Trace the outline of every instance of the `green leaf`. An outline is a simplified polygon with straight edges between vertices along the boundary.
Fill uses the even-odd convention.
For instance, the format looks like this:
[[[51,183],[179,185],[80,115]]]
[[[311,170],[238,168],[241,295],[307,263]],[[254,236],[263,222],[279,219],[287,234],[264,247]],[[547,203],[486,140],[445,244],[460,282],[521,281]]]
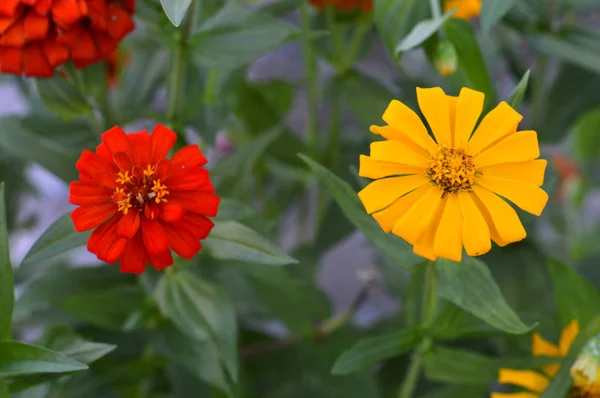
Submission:
[[[36,85],[38,93],[42,101],[47,108],[65,120],[71,120],[92,112],[91,108],[88,104],[85,98],[74,86],[61,76],[59,75],[52,78],[36,79]]]
[[[593,317],[597,315],[600,307],[600,292],[589,282],[580,275],[572,268],[557,259],[550,259],[548,263],[548,270],[553,281],[558,312],[562,325],[565,326],[570,323],[573,319],[577,319],[581,325],[587,324]]]
[[[539,34],[528,38],[530,45],[537,51],[541,53],[576,65],[595,73],[600,73],[600,55],[597,48],[593,48],[571,41],[569,37],[557,37],[546,34]]]
[[[581,114],[577,120],[571,131],[573,150],[578,159],[588,162],[595,161],[600,153],[600,108],[596,108],[592,110]]]
[[[215,221],[215,225],[208,238],[203,241],[204,247],[210,252],[213,257],[223,260],[233,260],[272,265],[284,265],[296,263],[298,262],[257,232],[245,226],[234,221]]]
[[[163,315],[171,319],[180,331],[199,342],[212,341],[218,349],[220,358],[232,379],[237,380],[238,374],[237,351],[237,326],[234,307],[228,293],[221,288],[204,281],[191,272],[182,271],[165,274],[160,281],[155,293],[156,300]]]
[[[439,279],[437,291],[440,296],[462,308],[495,327],[511,334],[524,334],[536,325],[526,326],[512,309],[507,304],[499,288],[492,277],[485,263],[474,258],[466,257],[459,263],[448,260],[441,259],[436,262],[436,271],[439,275]]]
[[[366,369],[375,365],[379,362],[405,353],[418,344],[421,338],[419,333],[414,329],[406,329],[400,332],[397,332],[382,336],[366,338],[361,340],[341,355],[336,361],[331,372],[337,375],[342,375],[351,373]]]
[[[486,397],[489,395],[488,386],[468,386],[448,385],[428,392],[421,398],[445,398],[468,397],[479,397],[477,398]]]
[[[509,97],[508,101],[507,101],[510,106],[514,109],[518,111],[523,98],[524,98],[528,85],[530,74],[529,68]]]
[[[257,134],[270,130],[280,123],[293,103],[294,88],[289,84],[280,80],[272,80],[267,83],[257,84],[246,83],[240,86],[237,93],[237,102],[235,114],[247,124],[252,133]]]
[[[0,119],[0,125],[3,127],[0,130],[0,149],[17,158],[31,162],[37,163],[67,183],[77,179],[78,175],[75,165],[81,153],[60,146],[46,137],[36,134],[23,128],[19,119],[13,116],[9,116]]]
[[[429,6],[428,2],[421,0],[405,0],[401,1],[395,0],[374,0],[374,19],[375,25],[388,50],[390,55],[394,55],[396,46],[408,35],[419,22],[425,19],[429,16]]]
[[[422,258],[414,254],[409,246],[406,242],[394,235],[385,233],[373,218],[367,214],[358,197],[349,184],[340,179],[328,170],[307,156],[299,154],[300,158],[307,164],[319,180],[329,191],[342,210],[344,214],[371,242],[399,265],[406,268],[409,268],[422,262]]]
[[[427,330],[427,334],[433,336],[437,339],[453,339],[459,337],[462,331],[465,318],[465,312],[459,307],[451,303],[445,302],[443,303],[445,304],[439,312],[436,317]]]
[[[160,2],[166,15],[174,26],[179,26],[188,9],[190,5],[192,0],[160,0]]]
[[[0,377],[31,374],[46,373],[62,373],[78,371],[88,369],[88,366],[72,359],[64,355],[44,348],[15,341],[0,341]]]
[[[251,217],[257,214],[256,213],[253,208],[246,203],[235,199],[225,198],[221,198],[218,209],[218,213],[215,219],[218,220],[238,220]]]
[[[426,378],[435,381],[455,384],[478,385],[488,385],[498,379],[498,372],[500,368],[521,369],[534,369],[546,364],[555,362],[560,359],[547,357],[535,357],[529,356],[522,358],[491,358],[473,351],[469,351],[441,346],[435,346],[431,351],[427,353],[423,364]]]
[[[60,255],[65,253],[72,249],[82,246],[86,244],[92,231],[80,233],[76,232],[69,212],[59,218],[43,232],[28,252],[18,268],[16,272],[16,280],[22,281],[33,276],[49,261]]]
[[[39,342],[46,347],[52,350],[67,356],[72,359],[85,364],[89,364],[94,362],[116,349],[116,345],[88,341],[75,334],[68,326],[62,325],[57,325],[47,330]]]
[[[481,14],[480,14],[482,30],[485,33],[489,32],[493,26],[501,20],[510,10],[516,3],[516,0],[483,0],[482,3]]]
[[[0,398],[10,398],[10,392],[8,388],[8,387],[4,381],[0,379]]]
[[[300,33],[298,28],[271,15],[251,10],[238,6],[227,6],[202,24],[193,38],[191,43],[192,59],[198,65],[210,68],[224,68],[233,69],[247,64],[272,50]]]
[[[14,301],[14,293],[13,270],[10,260],[8,241],[8,233],[6,223],[5,205],[4,196],[4,183],[0,183],[0,340],[11,339],[11,329]]]
[[[450,11],[438,18],[427,19],[419,22],[405,38],[396,46],[395,51],[396,57],[398,57],[400,53],[411,50],[417,47],[439,30],[446,21],[451,17],[454,12]]]

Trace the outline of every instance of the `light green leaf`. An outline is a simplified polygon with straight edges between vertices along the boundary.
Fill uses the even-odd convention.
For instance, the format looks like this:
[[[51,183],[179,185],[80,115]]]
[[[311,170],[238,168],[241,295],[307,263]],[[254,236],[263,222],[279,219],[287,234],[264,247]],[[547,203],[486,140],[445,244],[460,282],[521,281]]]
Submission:
[[[267,14],[237,6],[227,6],[203,23],[192,39],[191,48],[193,61],[199,65],[210,68],[224,68],[233,69],[247,64],[272,50],[300,33],[298,28],[282,20]]]
[[[530,71],[529,68],[509,97],[508,101],[507,101],[510,106],[514,109],[518,111],[527,89],[530,75]]]
[[[452,15],[455,11],[450,11],[438,18],[427,19],[419,22],[405,38],[396,46],[395,51],[396,56],[398,57],[400,53],[411,50],[422,44],[426,40],[439,30],[442,26]]]
[[[548,262],[548,271],[553,281],[558,312],[562,326],[569,324],[573,319],[577,319],[581,325],[587,324],[593,317],[597,315],[600,307],[600,292],[589,282],[580,275],[572,268],[557,259],[550,259]]]
[[[46,332],[41,340],[44,346],[52,350],[67,356],[72,359],[85,364],[89,364],[94,362],[103,357],[114,350],[116,346],[112,344],[99,343],[86,340],[74,333],[68,326],[62,325],[58,325],[51,328]]]
[[[160,2],[166,15],[174,26],[179,26],[188,9],[190,5],[192,0],[160,0]],[[193,1],[199,1],[195,0]]]
[[[573,150],[578,159],[588,162],[595,161],[600,153],[600,107],[584,113],[581,113],[571,131]]]
[[[569,41],[569,37],[561,38],[545,34],[538,34],[540,35],[530,36],[528,41],[535,50],[541,53],[576,65],[593,72],[600,73],[600,55],[597,48],[591,48],[575,42]]]
[[[14,341],[0,341],[0,377],[31,374],[46,373],[64,373],[85,370],[88,366],[59,353],[51,351],[45,348]]]
[[[373,366],[379,362],[405,353],[418,344],[421,338],[418,332],[414,329],[407,329],[400,332],[393,333],[383,336],[373,337],[362,339],[339,357],[333,366],[332,373],[338,375],[342,375],[360,371]]]
[[[350,185],[310,158],[299,153],[300,158],[307,164],[319,180],[329,191],[342,210],[344,214],[371,242],[399,265],[406,268],[409,268],[422,262],[422,258],[414,254],[409,246],[406,242],[392,234],[386,234],[372,217],[367,214],[358,197]]]
[[[480,17],[481,19],[481,24],[483,32],[485,33],[489,32],[494,25],[504,17],[516,3],[516,0],[482,0],[482,5]]]
[[[5,210],[4,189],[4,183],[0,182],[0,340],[11,339],[11,329],[14,301],[14,293],[13,270],[10,260],[9,252],[7,227]]]
[[[215,219],[218,220],[238,220],[251,217],[257,214],[256,213],[253,208],[246,203],[235,199],[225,198],[221,198],[219,205],[218,213]]]
[[[72,249],[82,246],[86,244],[92,231],[80,233],[76,232],[69,212],[59,218],[38,238],[21,263],[16,272],[16,278],[21,281],[31,277],[37,273],[41,267],[54,258]]]
[[[374,0],[374,19],[375,25],[388,50],[390,55],[394,55],[396,46],[408,35],[419,22],[425,19],[429,16],[429,5],[427,1],[419,0],[405,0],[401,1],[395,0]]]
[[[36,85],[38,93],[42,101],[47,108],[65,120],[71,120],[92,112],[92,111],[85,98],[71,83],[61,76],[56,76],[52,78],[36,79]]]
[[[437,291],[440,296],[462,308],[491,325],[506,332],[514,334],[523,334],[532,329],[535,325],[529,326],[525,325],[514,311],[507,304],[498,286],[495,282],[485,263],[474,258],[466,257],[459,263],[448,260],[442,259],[436,261],[436,271],[439,275],[439,279]]]
[[[209,237],[202,242],[204,247],[210,252],[213,257],[223,260],[233,260],[272,265],[283,265],[296,263],[298,262],[257,232],[245,226],[234,221],[215,221],[215,225]]]

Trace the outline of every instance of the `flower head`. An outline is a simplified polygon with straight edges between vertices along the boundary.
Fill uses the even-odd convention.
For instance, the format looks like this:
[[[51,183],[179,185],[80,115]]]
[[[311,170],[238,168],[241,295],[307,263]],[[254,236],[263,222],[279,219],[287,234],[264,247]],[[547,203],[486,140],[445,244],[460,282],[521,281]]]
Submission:
[[[342,11],[350,12],[351,11],[371,12],[373,7],[373,0],[310,0],[310,3],[315,7],[322,10],[328,6],[332,6],[336,9]]]
[[[588,398],[600,397],[600,333],[585,345],[580,355],[570,370],[570,373],[573,379],[573,384],[571,394],[573,397]]]
[[[452,17],[462,19],[468,20],[472,18],[480,15],[481,11],[481,0],[444,0],[444,12],[447,12],[453,9],[457,9],[456,10]]]
[[[541,394],[545,391],[553,377],[555,377],[560,369],[560,363],[555,363],[542,366],[541,372],[530,370],[501,369],[499,373],[499,382],[505,384],[513,384],[524,388],[531,392],[507,393],[492,393],[491,398],[539,398]],[[551,343],[546,340],[537,333],[533,334],[533,345],[532,349],[534,356],[562,357],[566,357],[573,342],[579,332],[579,325],[577,320],[573,320],[562,332],[558,346]],[[586,397],[585,395],[568,395],[573,398],[580,397]],[[587,397],[592,398],[595,396],[592,395]]]
[[[70,215],[78,232],[94,229],[87,244],[88,250],[107,263],[113,263],[120,259],[121,272],[142,273],[149,261],[158,271],[173,264],[171,249],[184,258],[191,259],[201,248],[200,240],[206,238],[214,225],[207,217],[216,216],[220,199],[215,193],[207,171],[202,166],[207,162],[197,145],[188,145],[177,151],[169,161],[166,157],[176,141],[176,133],[158,124],[150,135],[145,131],[127,134],[117,126],[102,134],[102,143],[96,148],[96,152],[85,150],[76,165],[80,173],[80,181],[70,183],[70,202],[80,206]]]
[[[417,89],[418,103],[434,135],[434,140],[417,114],[401,102],[392,100],[382,118],[388,125],[371,127],[372,132],[387,139],[371,143],[370,156],[360,155],[360,176],[376,179],[357,194],[368,212],[373,215],[384,231],[396,234],[414,246],[414,252],[431,260],[441,257],[456,261],[461,261],[463,246],[469,256],[482,255],[490,250],[492,240],[501,246],[524,239],[527,235],[516,212],[502,197],[508,199],[523,210],[539,216],[548,201],[548,195],[540,187],[543,182],[546,160],[538,160],[539,150],[536,131],[516,131],[522,116],[504,101],[487,114],[475,129],[484,105],[484,94],[464,87],[458,97],[447,96],[441,88]]]
[[[132,16],[136,0],[1,0],[0,5],[0,72],[37,77],[51,77],[56,67],[72,59],[78,69],[99,61],[110,54],[124,37],[135,28]]]

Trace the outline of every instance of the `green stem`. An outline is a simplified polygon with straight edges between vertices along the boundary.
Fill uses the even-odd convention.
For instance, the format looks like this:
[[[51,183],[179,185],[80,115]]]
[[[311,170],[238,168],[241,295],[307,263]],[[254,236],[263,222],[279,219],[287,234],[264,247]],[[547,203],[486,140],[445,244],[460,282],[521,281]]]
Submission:
[[[301,25],[303,33],[303,38],[302,42],[303,46],[306,82],[308,90],[308,134],[309,144],[312,150],[316,151],[318,144],[317,127],[318,105],[318,95],[316,59],[310,41],[310,34],[311,30],[310,23],[309,7],[308,2],[304,2],[300,8],[300,13]]]
[[[360,46],[365,35],[368,31],[371,25],[365,21],[361,21],[358,26],[355,30],[352,38],[348,47],[347,56],[343,60],[341,73],[346,72],[352,65],[356,59]]]
[[[411,361],[398,395],[398,398],[411,398],[417,386],[423,360],[424,356],[431,347],[432,341],[429,337],[425,337],[414,351],[411,357]],[[435,316],[437,303],[436,289],[437,287],[437,276],[435,270],[435,262],[429,262],[426,269],[424,292],[424,302],[422,310],[421,328],[427,329],[433,321]]]
[[[533,99],[531,115],[531,125],[535,127],[538,123],[541,117],[543,111],[545,99],[545,82],[546,72],[548,64],[548,56],[540,56],[538,59],[538,63],[537,65],[536,72],[537,77],[534,81],[533,94]]]

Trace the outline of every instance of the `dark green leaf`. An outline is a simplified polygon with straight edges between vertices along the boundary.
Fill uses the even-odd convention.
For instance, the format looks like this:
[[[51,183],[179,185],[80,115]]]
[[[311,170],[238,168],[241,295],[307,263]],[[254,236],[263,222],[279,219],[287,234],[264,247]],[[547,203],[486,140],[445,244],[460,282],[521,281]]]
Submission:
[[[51,328],[45,333],[40,342],[46,347],[52,350],[67,356],[72,359],[81,362],[85,364],[89,364],[98,360],[114,350],[116,346],[112,344],[99,343],[88,341],[80,337],[76,334],[68,327],[63,325],[59,325]]]
[[[374,337],[362,339],[352,347],[343,353],[336,361],[332,370],[332,374],[343,375],[359,371],[373,366],[379,362],[405,353],[415,346],[419,342],[421,338],[418,332],[414,329],[408,329],[402,331],[383,336]]]
[[[405,38],[396,46],[395,51],[396,56],[398,57],[400,53],[411,50],[422,44],[426,40],[440,29],[445,22],[452,16],[453,12],[448,12],[439,18],[427,19],[419,22]]]
[[[525,95],[528,85],[530,74],[529,68],[526,73],[525,73],[517,86],[513,91],[509,97],[508,101],[507,101],[510,106],[514,109],[518,111],[521,103]]]
[[[405,0],[401,1],[393,0],[374,0],[374,19],[376,27],[386,46],[390,55],[394,55],[396,46],[412,31],[415,25],[429,16],[429,6],[428,2],[421,0]]]
[[[529,326],[525,325],[514,311],[507,304],[499,288],[492,277],[485,263],[470,257],[466,257],[459,263],[443,259],[436,261],[436,271],[440,277],[437,290],[440,296],[462,308],[495,327],[509,333],[516,334],[523,334],[532,329],[535,325]]]
[[[11,339],[11,329],[14,300],[14,293],[13,270],[10,260],[9,254],[8,237],[8,233],[6,223],[5,205],[4,196],[4,183],[0,182],[0,340]]]
[[[600,108],[595,108],[593,110],[583,113],[577,120],[571,131],[572,142],[574,154],[581,160],[588,162],[593,161],[597,158],[600,153]]]
[[[566,62],[574,64],[595,73],[600,73],[600,55],[597,48],[592,48],[570,41],[568,37],[564,38],[555,37],[547,34],[541,34],[529,37],[529,42],[534,49],[542,54],[557,58]]]
[[[463,326],[466,314],[461,308],[451,303],[445,302],[445,304],[432,323],[427,330],[427,334],[433,336],[438,339],[452,339],[458,337],[463,330]]]
[[[449,385],[430,391],[421,398],[454,398],[458,397],[481,398],[485,397],[485,398],[489,397],[488,386],[465,386]]]
[[[179,26],[188,9],[190,5],[192,0],[160,0],[160,2],[166,15],[174,26]]]
[[[3,380],[0,380],[0,398],[10,398],[10,392],[7,385],[6,384]]]
[[[297,263],[297,261],[284,252],[265,238],[253,230],[245,226],[234,221],[216,221],[209,237],[203,241],[204,247],[210,252],[213,257],[223,260],[233,260],[272,265],[283,265]]]
[[[45,348],[14,341],[0,341],[0,377],[42,373],[62,373],[78,371],[88,369],[87,365],[74,360],[62,354],[45,349]]]
[[[482,0],[482,5],[480,17],[481,19],[481,24],[483,32],[486,33],[490,31],[493,26],[505,16],[516,3],[516,0]]]
[[[291,85],[283,81],[278,80],[274,80],[267,83],[259,84],[251,84],[247,83],[241,86],[237,93],[237,97],[236,115],[242,119],[248,126],[251,132],[255,134],[259,134],[272,129],[279,124],[292,104],[294,91]]]
[[[36,80],[37,91],[41,99],[47,108],[65,120],[71,120],[91,112],[92,111],[85,98],[73,85],[60,75],[58,75],[52,78],[40,79]]]
[[[385,233],[373,218],[367,214],[359,200],[357,195],[350,186],[350,185],[340,179],[325,168],[310,158],[300,154],[301,159],[304,160],[320,181],[329,191],[342,210],[345,216],[377,247],[402,267],[409,268],[421,262],[422,258],[414,254],[407,243],[394,235]]]

